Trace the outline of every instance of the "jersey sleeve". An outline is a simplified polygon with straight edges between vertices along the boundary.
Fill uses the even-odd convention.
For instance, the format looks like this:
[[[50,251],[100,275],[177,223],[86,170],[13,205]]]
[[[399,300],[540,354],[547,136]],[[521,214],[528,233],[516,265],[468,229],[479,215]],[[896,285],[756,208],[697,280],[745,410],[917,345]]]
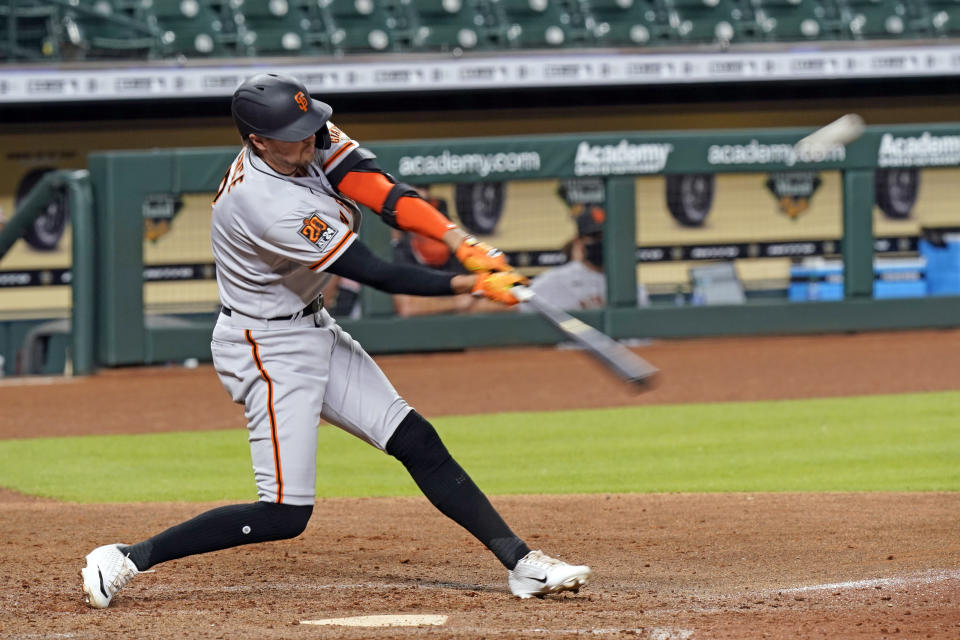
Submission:
[[[530,288],[537,296],[562,309],[571,310],[581,309],[580,299],[577,292],[572,289],[569,279],[562,276],[562,272],[558,270],[560,266],[540,273],[531,281]],[[529,305],[523,304],[524,310],[532,310]]]
[[[356,234],[340,219],[317,211],[299,210],[282,217],[265,230],[260,240],[265,248],[271,252],[318,272],[323,271],[339,257],[356,239]]]
[[[325,174],[330,174],[335,171],[340,164],[355,150],[359,148],[359,143],[351,138],[341,130],[332,122],[328,122],[327,125],[331,141],[330,149],[318,150],[317,156],[317,160]]]

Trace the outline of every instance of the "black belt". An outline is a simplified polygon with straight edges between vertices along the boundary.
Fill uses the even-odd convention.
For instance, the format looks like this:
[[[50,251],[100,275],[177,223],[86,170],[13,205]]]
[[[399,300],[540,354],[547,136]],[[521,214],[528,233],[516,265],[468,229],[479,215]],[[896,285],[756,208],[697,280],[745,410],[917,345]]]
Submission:
[[[323,308],[323,296],[321,295],[304,307],[300,313],[301,316],[306,316],[315,314]],[[293,314],[291,315],[283,316],[266,319],[268,321],[281,321],[293,319],[297,314]],[[232,310],[226,307],[221,307],[221,313],[227,316],[232,316]]]

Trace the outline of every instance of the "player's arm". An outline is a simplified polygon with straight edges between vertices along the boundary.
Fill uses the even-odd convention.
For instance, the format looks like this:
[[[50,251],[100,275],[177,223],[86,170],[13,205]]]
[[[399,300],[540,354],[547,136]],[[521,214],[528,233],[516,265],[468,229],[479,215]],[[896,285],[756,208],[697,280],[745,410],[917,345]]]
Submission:
[[[403,317],[466,312],[475,299],[470,294],[463,294],[448,296],[427,297],[400,294],[393,296],[394,308],[397,315]]]
[[[471,271],[507,271],[512,269],[501,251],[485,243],[481,242],[458,227],[421,197],[411,185],[396,182],[376,165],[373,154],[358,146],[349,152],[326,173],[332,185],[344,195],[378,213],[387,224],[398,229],[418,233],[443,242],[451,249],[461,263]]]
[[[388,293],[424,296],[447,296],[464,293],[484,296],[507,305],[516,304],[517,300],[509,290],[513,285],[526,283],[526,278],[512,271],[492,273],[462,274],[435,270],[413,265],[398,264],[385,261],[374,254],[360,241],[354,241],[325,271],[368,285]]]
[[[445,313],[465,314],[472,313],[491,313],[512,310],[518,308],[509,303],[505,306],[488,298],[477,295],[462,294],[450,296],[428,297],[400,294],[393,296],[394,306],[397,315],[403,317],[440,314]]]

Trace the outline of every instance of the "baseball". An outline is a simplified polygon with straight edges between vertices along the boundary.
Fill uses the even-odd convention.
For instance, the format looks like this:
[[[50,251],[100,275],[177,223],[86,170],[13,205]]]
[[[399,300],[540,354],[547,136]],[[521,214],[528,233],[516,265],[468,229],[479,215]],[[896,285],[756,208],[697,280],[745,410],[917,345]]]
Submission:
[[[193,369],[198,367],[199,363],[198,359],[194,358],[189,358],[183,361],[183,366],[189,369]]]

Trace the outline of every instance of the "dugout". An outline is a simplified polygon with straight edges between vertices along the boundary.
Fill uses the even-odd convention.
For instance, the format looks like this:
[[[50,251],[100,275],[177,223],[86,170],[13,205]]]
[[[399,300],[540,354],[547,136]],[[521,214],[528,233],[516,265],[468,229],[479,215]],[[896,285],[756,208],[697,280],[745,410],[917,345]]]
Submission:
[[[871,126],[861,139],[817,157],[797,156],[793,144],[810,129],[763,129],[701,132],[631,132],[553,136],[519,136],[368,144],[384,168],[405,182],[428,184],[456,201],[458,185],[505,183],[503,228],[490,234],[519,267],[532,273],[557,261],[555,246],[572,230],[572,223],[555,191],[561,181],[589,179],[600,185],[605,207],[607,307],[579,314],[583,320],[618,338],[813,332],[955,326],[960,298],[911,289],[907,298],[875,298],[874,257],[916,259],[923,225],[948,229],[955,215],[951,200],[943,195],[930,204],[920,198],[915,217],[891,221],[875,200],[878,171],[907,168],[940,177],[923,182],[928,195],[955,181],[951,167],[960,166],[960,124]],[[94,367],[161,363],[189,358],[209,359],[209,337],[216,311],[215,285],[203,218],[179,220],[188,211],[203,210],[236,148],[99,152],[89,155],[90,184],[95,195],[88,216],[73,217],[74,232],[87,234],[91,241],[72,245],[80,263],[94,261],[87,275],[73,276],[73,323],[93,329],[73,333],[73,357],[88,352],[90,362],[73,365],[81,373]],[[342,322],[373,353],[555,343],[560,337],[539,318],[525,314],[396,318],[387,295],[365,290],[362,316]],[[715,188],[741,204],[739,228],[727,229],[712,220],[726,214],[738,218],[736,206],[712,210],[702,226],[685,225],[669,215],[667,198],[670,176],[716,175]],[[675,286],[689,287],[690,267],[718,262],[734,262],[747,294],[744,304],[676,305]],[[790,269],[798,260],[820,255],[832,257],[843,267],[842,301],[788,301]],[[821,175],[820,198],[831,212],[818,222],[814,213],[792,217],[780,210],[767,182],[784,173]],[[389,228],[373,221],[363,226],[363,239],[376,250],[389,251]],[[172,229],[158,238],[178,244],[179,261],[167,262],[150,230],[166,219]],[[758,218],[743,214],[749,203],[737,183],[748,179],[764,204]],[[647,284],[655,300],[649,307],[637,308],[637,280]],[[780,238],[775,223],[809,237]],[[536,209],[548,201],[554,218],[538,217]],[[774,263],[782,273],[773,279],[768,275]],[[58,197],[61,188],[52,186],[48,198]]]

